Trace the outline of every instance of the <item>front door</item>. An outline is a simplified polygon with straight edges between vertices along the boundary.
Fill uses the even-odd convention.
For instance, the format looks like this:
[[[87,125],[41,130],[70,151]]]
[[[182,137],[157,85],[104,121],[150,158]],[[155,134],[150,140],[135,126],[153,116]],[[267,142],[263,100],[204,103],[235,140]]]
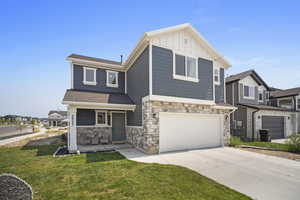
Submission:
[[[124,141],[126,140],[125,127],[125,113],[112,113],[112,141]]]

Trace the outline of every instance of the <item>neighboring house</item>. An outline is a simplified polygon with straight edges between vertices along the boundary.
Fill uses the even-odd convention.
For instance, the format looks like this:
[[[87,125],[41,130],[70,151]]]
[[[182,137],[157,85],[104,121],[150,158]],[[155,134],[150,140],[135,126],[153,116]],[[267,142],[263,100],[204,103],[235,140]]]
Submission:
[[[67,58],[71,65],[71,89],[67,90],[62,103],[68,105],[68,109],[70,121],[68,146],[70,151],[80,150],[82,145],[101,144],[120,142],[127,142],[147,153],[156,153],[177,150],[221,146],[228,141],[230,136],[229,123],[229,115],[235,108],[230,105],[225,104],[225,92],[224,71],[231,66],[190,24],[185,24],[145,33],[124,63],[73,54]]]
[[[297,114],[294,109],[283,107],[272,106],[270,99],[270,92],[277,90],[274,88],[270,88],[254,70],[249,70],[226,78],[226,95],[227,103],[238,107],[238,110],[232,114],[231,121],[231,131],[232,135],[239,136],[244,139],[253,140],[259,139],[259,129],[269,129],[272,139],[276,139],[288,137],[297,131]]]
[[[298,111],[297,116],[298,114],[298,122],[297,120],[298,127],[297,132],[300,133],[300,87],[296,88],[293,88],[284,90],[278,89],[271,91],[270,96],[271,105],[289,109],[296,111]]]
[[[46,125],[53,127],[62,126],[66,126],[68,125],[67,112],[68,111],[51,110],[48,114],[48,118],[42,120],[44,125],[46,122]]]

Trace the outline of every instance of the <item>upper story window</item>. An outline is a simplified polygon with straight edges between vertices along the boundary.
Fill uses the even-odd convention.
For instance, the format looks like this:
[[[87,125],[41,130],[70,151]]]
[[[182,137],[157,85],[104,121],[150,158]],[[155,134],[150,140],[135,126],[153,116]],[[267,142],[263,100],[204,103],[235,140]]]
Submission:
[[[185,56],[174,53],[173,60],[173,78],[183,80],[197,82],[199,81],[198,76],[198,64],[197,59],[193,57]]]
[[[95,85],[97,84],[96,79],[96,70],[97,69],[93,68],[84,67],[83,74],[83,83],[87,85]]]
[[[263,90],[259,90],[258,93],[258,101],[263,102],[263,95],[264,91]]]
[[[244,89],[243,87],[244,91],[244,98],[249,99],[255,99],[255,88],[252,86],[250,86],[244,85]]]
[[[107,71],[107,76],[106,81],[107,79],[106,83],[108,87],[118,87],[118,72],[114,71],[108,71],[107,69],[106,73]]]
[[[218,67],[214,67],[214,83],[218,85],[220,85],[220,68]]]

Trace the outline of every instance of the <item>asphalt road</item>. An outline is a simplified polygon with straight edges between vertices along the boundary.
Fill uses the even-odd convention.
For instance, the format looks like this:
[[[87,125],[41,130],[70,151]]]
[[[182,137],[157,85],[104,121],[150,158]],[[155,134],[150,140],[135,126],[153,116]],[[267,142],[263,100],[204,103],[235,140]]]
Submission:
[[[7,138],[16,137],[22,135],[24,135],[32,133],[32,128],[30,127],[23,128],[21,129],[15,126],[8,126],[4,127],[0,127],[0,140],[7,139]]]

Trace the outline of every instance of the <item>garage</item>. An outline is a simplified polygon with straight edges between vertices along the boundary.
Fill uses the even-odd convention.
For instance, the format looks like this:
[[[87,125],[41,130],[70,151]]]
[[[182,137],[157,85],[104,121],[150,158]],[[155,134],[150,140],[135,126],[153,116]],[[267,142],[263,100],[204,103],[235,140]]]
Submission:
[[[262,116],[262,128],[264,129],[268,129],[271,137],[271,139],[277,139],[284,138],[284,117],[282,116]]]
[[[172,113],[160,112],[159,115],[160,130],[159,131],[159,152],[164,152],[189,149],[204,148],[215,147],[222,146],[222,119],[223,115],[213,114],[202,114],[180,113]]]

